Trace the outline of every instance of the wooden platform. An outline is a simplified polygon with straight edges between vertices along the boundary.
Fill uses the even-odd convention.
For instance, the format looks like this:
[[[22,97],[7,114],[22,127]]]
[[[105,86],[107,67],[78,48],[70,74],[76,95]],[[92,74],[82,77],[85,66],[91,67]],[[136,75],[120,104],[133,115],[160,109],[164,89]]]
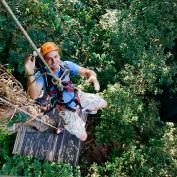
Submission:
[[[69,163],[73,165],[75,165],[78,163],[80,150],[81,143],[79,139],[75,136],[70,134],[70,133],[65,130],[61,133],[59,135],[52,133],[44,132],[42,133],[34,130],[28,127],[24,127],[24,128],[20,130],[17,134],[17,135],[13,151],[13,154],[27,155],[33,157],[35,157],[42,160],[46,160],[58,162],[64,162]]]
[[[69,163],[73,165],[77,165],[79,158],[81,143],[79,139],[74,135],[71,135],[68,131],[64,129],[63,132],[57,135],[57,134],[51,131],[50,132],[46,131],[41,133],[42,132],[37,131],[30,127],[23,127],[18,131],[13,151],[13,154],[16,154],[25,155],[38,158],[38,159],[51,161],[58,162],[62,162]],[[86,115],[81,115],[83,116],[85,120]],[[61,125],[61,122],[58,123]]]

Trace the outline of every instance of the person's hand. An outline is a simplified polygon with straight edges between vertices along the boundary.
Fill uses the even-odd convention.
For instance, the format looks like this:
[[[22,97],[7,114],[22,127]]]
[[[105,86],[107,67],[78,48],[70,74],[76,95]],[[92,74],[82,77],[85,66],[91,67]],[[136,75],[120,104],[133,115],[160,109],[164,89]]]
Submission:
[[[31,55],[25,59],[25,70],[27,75],[34,75],[35,71],[35,57],[34,57]]]
[[[96,76],[93,75],[89,77],[87,81],[87,82],[92,83],[94,84],[94,88],[97,93],[100,89],[100,85],[96,77]]]

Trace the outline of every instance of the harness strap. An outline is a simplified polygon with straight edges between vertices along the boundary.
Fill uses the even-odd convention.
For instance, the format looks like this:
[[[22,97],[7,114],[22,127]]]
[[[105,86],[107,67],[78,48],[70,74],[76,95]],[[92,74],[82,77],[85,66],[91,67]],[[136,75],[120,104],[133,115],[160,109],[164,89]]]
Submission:
[[[62,91],[58,89],[58,87],[52,83],[52,77],[49,75],[43,75],[45,87],[46,87],[46,93],[51,96],[54,95],[53,99],[51,99],[51,105],[50,110],[53,109],[58,103],[58,110],[61,111],[62,111],[62,108],[65,108],[72,111],[73,111],[77,110],[69,105],[73,102],[81,108],[80,100],[78,96],[78,91],[74,86],[70,80],[66,81],[63,81],[66,76],[66,74],[62,79],[63,90]],[[72,97],[68,102],[64,102],[63,97],[63,91],[70,92],[74,93],[73,99]],[[64,65],[64,63],[61,63],[60,68],[61,69],[58,77],[62,77],[59,75],[61,75],[66,71],[64,70],[68,70],[67,66]],[[43,69],[41,66],[42,70],[40,71],[44,72],[45,71],[46,73],[46,68]],[[67,74],[69,78],[69,73],[67,73]],[[57,97],[57,99],[55,95],[59,95]]]
[[[58,104],[58,111],[61,112],[62,110],[62,105],[60,104]]]
[[[53,90],[48,92],[49,95],[53,94],[57,94],[59,92],[57,90]]]
[[[59,98],[58,105],[60,105],[62,107],[63,106],[69,110],[74,111],[76,111],[76,109],[70,106],[69,105],[73,102],[75,102],[76,105],[79,105],[80,109],[82,109],[82,107],[80,103],[80,100],[78,94],[78,90],[77,89],[73,89],[74,93],[74,94],[73,98],[69,101],[67,102],[63,102],[63,97],[62,93],[59,94]],[[59,111],[62,109],[59,107],[60,108]],[[61,99],[61,103],[60,101]]]

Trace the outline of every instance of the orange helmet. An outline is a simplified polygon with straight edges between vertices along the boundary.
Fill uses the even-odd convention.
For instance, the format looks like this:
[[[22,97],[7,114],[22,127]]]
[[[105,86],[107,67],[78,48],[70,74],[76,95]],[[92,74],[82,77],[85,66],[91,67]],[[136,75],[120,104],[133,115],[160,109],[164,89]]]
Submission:
[[[53,42],[47,42],[43,44],[40,48],[41,55],[44,56],[48,53],[52,51],[57,50],[59,53],[60,51],[60,50],[58,46]]]

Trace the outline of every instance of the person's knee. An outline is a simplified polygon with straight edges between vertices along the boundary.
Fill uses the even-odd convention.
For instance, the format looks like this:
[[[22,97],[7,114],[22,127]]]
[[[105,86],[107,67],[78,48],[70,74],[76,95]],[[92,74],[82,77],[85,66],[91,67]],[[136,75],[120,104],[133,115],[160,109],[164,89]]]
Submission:
[[[108,105],[106,100],[104,100],[102,106],[102,108],[106,108]]]
[[[86,141],[87,137],[87,133],[83,135],[80,137],[81,142],[82,141]]]

